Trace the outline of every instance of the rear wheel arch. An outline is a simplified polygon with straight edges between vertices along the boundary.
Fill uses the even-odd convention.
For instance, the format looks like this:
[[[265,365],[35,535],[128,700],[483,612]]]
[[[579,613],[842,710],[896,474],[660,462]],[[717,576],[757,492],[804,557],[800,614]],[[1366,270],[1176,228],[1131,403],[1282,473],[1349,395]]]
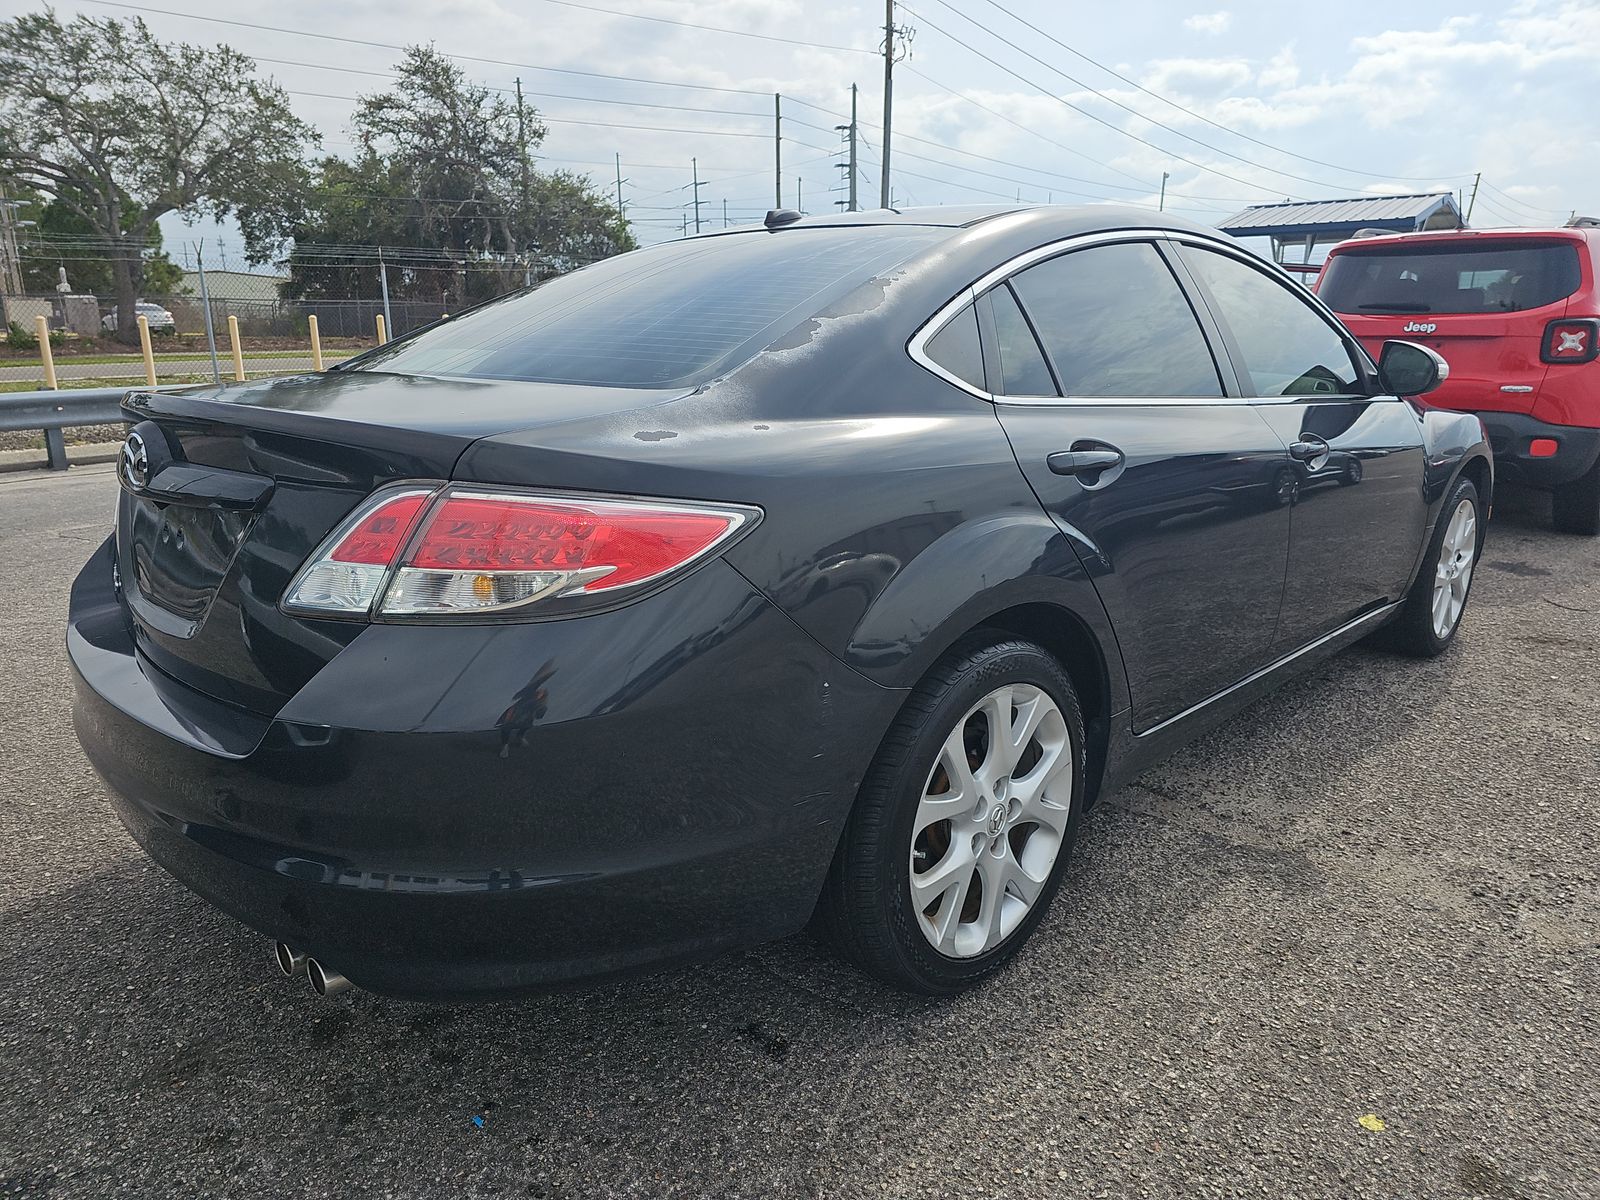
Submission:
[[[1111,682],[1111,663],[1104,648],[1089,626],[1068,608],[1038,601],[1019,605],[997,612],[965,635],[977,636],[992,632],[999,638],[1015,637],[1035,643],[1052,655],[1066,671],[1077,693],[1084,724],[1086,761],[1086,808],[1095,802],[1103,775],[1110,738],[1110,720],[1114,706]]]
[[[1483,512],[1486,516],[1492,512],[1493,492],[1494,484],[1491,460],[1485,455],[1475,454],[1468,457],[1463,464],[1457,478],[1466,478],[1472,481],[1478,492]],[[1484,527],[1486,530],[1488,520],[1484,520]],[[1484,535],[1480,531],[1480,544]]]
[[[1110,721],[1119,704],[1112,672],[1122,670],[1114,644],[1107,647],[1085,619],[1068,607],[1047,601],[1035,600],[1014,604],[941,631],[934,647],[924,641],[924,650],[932,650],[925,667],[909,685],[914,690],[956,648],[1019,639],[1037,644],[1058,661],[1070,678],[1077,693],[1084,723],[1086,763],[1086,807],[1094,803],[1103,777],[1110,737]]]

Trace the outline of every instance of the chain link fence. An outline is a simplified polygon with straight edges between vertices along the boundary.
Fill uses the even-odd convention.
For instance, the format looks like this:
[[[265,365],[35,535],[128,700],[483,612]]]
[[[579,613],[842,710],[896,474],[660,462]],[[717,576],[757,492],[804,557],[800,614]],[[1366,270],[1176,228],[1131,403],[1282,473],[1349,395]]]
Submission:
[[[555,264],[530,259],[462,259],[441,251],[402,247],[335,247],[299,246],[283,261],[265,265],[241,263],[214,252],[181,246],[160,269],[150,270],[135,313],[146,318],[156,382],[170,384],[294,374],[328,366],[450,314],[529,285],[555,272]],[[63,388],[145,383],[149,373],[140,342],[118,338],[120,315],[103,258],[90,256],[83,248],[42,242],[19,246],[24,290],[0,295],[5,338],[0,339],[0,392],[44,387],[44,367],[36,333],[38,317],[46,319],[57,385]],[[95,290],[74,288],[74,278],[101,281]],[[42,290],[38,283],[56,278],[55,290]]]

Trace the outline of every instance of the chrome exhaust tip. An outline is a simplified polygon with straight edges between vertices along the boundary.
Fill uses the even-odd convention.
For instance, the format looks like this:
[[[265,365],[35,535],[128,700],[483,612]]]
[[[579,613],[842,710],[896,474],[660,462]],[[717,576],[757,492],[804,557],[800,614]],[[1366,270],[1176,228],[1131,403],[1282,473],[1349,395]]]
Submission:
[[[278,967],[284,976],[293,977],[307,970],[308,955],[295,950],[284,942],[276,942],[274,946],[274,953]]]
[[[308,958],[305,965],[313,990],[320,996],[327,997],[346,991],[354,986],[348,978],[338,972],[327,969],[316,959]]]

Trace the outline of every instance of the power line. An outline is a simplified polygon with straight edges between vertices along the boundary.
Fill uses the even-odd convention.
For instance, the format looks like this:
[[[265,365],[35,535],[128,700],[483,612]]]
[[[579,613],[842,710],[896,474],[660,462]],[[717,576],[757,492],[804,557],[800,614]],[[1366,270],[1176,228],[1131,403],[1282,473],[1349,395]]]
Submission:
[[[1458,172],[1429,176],[1388,175],[1336,164],[1313,158],[1262,140],[1212,120],[1180,103],[1147,88],[1132,79],[1064,42],[994,0],[983,1],[1062,49],[1143,93],[1223,132],[1284,155],[1331,169],[1374,178],[1413,181],[1430,181],[1446,178],[1465,177],[1470,172]],[[944,0],[936,0],[947,8],[952,7]]]
[[[980,101],[968,94],[938,81],[919,69],[903,63],[901,67],[936,87],[970,104],[1029,135],[1036,137],[1047,144],[1067,152],[1114,173],[1139,183],[1145,183],[1139,177],[1095,158],[1071,146],[1051,138]]]
[[[1546,208],[1531,204],[1516,197],[1497,187],[1486,179],[1480,181],[1482,187],[1500,197],[1501,201],[1512,207],[1522,209],[1533,214],[1546,215],[1554,214],[1560,215],[1568,211],[1563,209]]]
[[[1154,190],[1148,183],[1135,186],[1115,183],[1063,174],[1019,162],[971,152],[945,143],[897,131],[895,135],[896,141],[909,141],[937,148],[946,152],[1061,180],[1109,190],[1148,193]],[[1238,197],[1201,196],[1169,190],[1168,195],[1188,199],[1238,205],[1248,201]],[[917,157],[956,169],[969,170],[979,174],[991,174],[959,164],[945,162],[899,150],[910,157]],[[831,132],[811,123],[792,118],[793,123],[813,129]],[[862,120],[861,127],[878,128]],[[1057,188],[1065,194],[1083,194]]]
[[[632,124],[553,116],[546,113],[539,113],[541,121],[569,124],[659,132],[680,133],[698,136],[720,136],[765,139],[769,136],[764,133],[751,133],[736,131],[689,129]],[[287,95],[357,102],[362,98],[341,95],[285,89]]]
[[[1250,181],[1187,157],[1162,147],[1136,134],[1122,128],[1110,121],[1058,95],[1051,89],[1015,71],[974,47],[966,44],[919,12],[902,3],[902,7],[913,15],[922,23],[1007,74],[1031,87],[1065,107],[1121,135],[1139,143],[1163,155],[1195,168],[1257,190],[1266,190],[1263,185]],[[1229,157],[1252,166],[1256,165],[1224,151],[1217,151],[1225,154]],[[1264,169],[1296,179],[1304,178],[1268,168]],[[1007,45],[1015,49],[1021,49],[998,35],[994,35]],[[1023,49],[1023,54],[1035,61],[1042,61]],[[1061,72],[1057,72],[1081,87],[1085,86]],[[1309,180],[1319,186],[1331,186],[1315,180]],[[1091,88],[1085,88],[1098,96],[1102,94]],[[1152,120],[1151,122],[1165,128],[1170,128]],[[1292,196],[1289,199],[1304,199],[1304,197]],[[1134,113],[1149,122],[1151,119]]]
[[[819,43],[750,31],[701,24],[669,18],[616,10],[569,0],[542,0],[542,2],[585,11],[602,13],[606,15],[653,22],[702,31],[746,37],[808,48],[875,55],[875,50],[824,43]]]
[[[250,29],[401,52],[406,53],[410,47],[371,40],[273,26],[199,14],[182,12],[129,3],[124,0],[86,0],[91,3],[133,11],[215,23]],[[749,89],[655,79],[525,63],[439,51],[445,57],[455,61],[480,63],[520,70],[534,70],[650,85],[766,97],[771,93]]]
[[[526,90],[524,95],[581,102],[736,116],[766,117],[766,113],[747,110],[736,110],[587,96]],[[371,70],[253,56],[256,61],[342,73],[394,79],[404,78],[399,72]],[[470,81],[476,86],[498,93],[511,94],[514,89],[478,81]],[[343,97],[329,96],[327,98],[360,100],[366,97]],[[292,92],[289,94],[320,95],[320,93]]]

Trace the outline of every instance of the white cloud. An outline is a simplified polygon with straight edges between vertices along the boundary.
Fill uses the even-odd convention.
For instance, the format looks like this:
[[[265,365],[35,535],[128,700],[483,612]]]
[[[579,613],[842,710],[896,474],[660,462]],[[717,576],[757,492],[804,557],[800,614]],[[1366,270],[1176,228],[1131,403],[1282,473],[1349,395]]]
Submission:
[[[1194,32],[1217,35],[1227,31],[1231,24],[1233,14],[1225,9],[1213,13],[1192,15],[1183,21],[1184,27]]]
[[[1293,86],[1298,82],[1300,73],[1293,44],[1285,46],[1273,55],[1258,75],[1257,82],[1262,88],[1279,89]]]
[[[1154,61],[1150,64],[1142,81],[1148,87],[1161,94],[1191,94],[1197,92],[1236,91],[1253,77],[1254,72],[1248,63],[1241,59],[1216,59],[1178,58]]]

